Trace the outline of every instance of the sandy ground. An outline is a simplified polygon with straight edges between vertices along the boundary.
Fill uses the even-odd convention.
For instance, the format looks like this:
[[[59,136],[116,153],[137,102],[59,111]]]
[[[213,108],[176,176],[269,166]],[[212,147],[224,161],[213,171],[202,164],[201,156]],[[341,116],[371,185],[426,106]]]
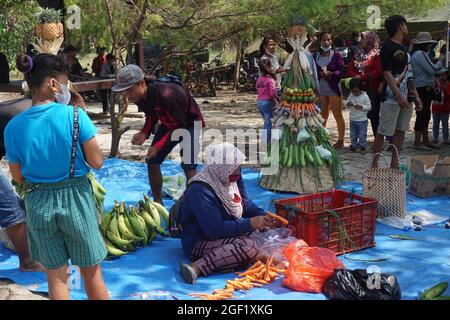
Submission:
[[[219,91],[217,97],[209,98],[200,97],[196,98],[203,112],[208,129],[218,129],[223,133],[228,129],[255,129],[262,128],[263,122],[262,118],[257,110],[254,94],[240,93],[236,95],[229,91]],[[128,112],[132,117],[125,117],[123,125],[128,125],[132,128],[122,136],[120,147],[120,158],[135,161],[143,162],[151,141],[147,141],[143,146],[131,146],[130,141],[132,136],[142,128],[144,121],[143,115],[138,113],[136,105],[130,105]],[[345,179],[349,181],[362,181],[362,174],[368,167],[372,159],[370,151],[373,139],[370,126],[368,134],[369,145],[367,154],[353,153],[347,147],[339,151],[345,172]],[[108,156],[110,148],[111,134],[109,118],[101,115],[101,105],[97,103],[88,103],[87,109],[98,129],[97,138],[105,155]],[[33,294],[25,288],[0,280],[0,299],[44,299],[40,296]],[[401,160],[404,164],[407,157],[414,155],[450,154],[450,146],[441,146],[441,150],[435,151],[418,151],[411,148],[414,134],[411,129],[406,135],[405,145],[401,153]],[[336,123],[331,115],[328,126],[333,142],[337,139]],[[0,94],[0,102],[17,97],[16,95]],[[178,148],[168,157],[179,161]],[[350,142],[349,130],[347,130],[345,138],[345,145],[348,146]],[[344,110],[344,116],[348,128],[348,122],[349,110]],[[389,154],[385,153],[385,165],[388,165],[390,159]],[[251,139],[248,144],[257,144],[257,139]],[[7,168],[4,160],[0,163],[0,167]],[[414,124],[414,118],[411,123]]]

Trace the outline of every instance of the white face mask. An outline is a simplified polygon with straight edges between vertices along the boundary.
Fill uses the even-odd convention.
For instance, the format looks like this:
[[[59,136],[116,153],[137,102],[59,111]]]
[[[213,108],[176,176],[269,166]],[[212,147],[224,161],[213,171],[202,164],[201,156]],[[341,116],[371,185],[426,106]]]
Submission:
[[[69,89],[66,85],[62,84],[55,80],[60,86],[62,93],[57,92],[56,94],[55,92],[55,100],[59,103],[64,105],[68,105],[70,101],[71,97],[71,94]]]
[[[327,48],[325,48],[322,46],[321,45],[321,49],[326,52],[327,52],[331,51],[332,47],[331,46]]]

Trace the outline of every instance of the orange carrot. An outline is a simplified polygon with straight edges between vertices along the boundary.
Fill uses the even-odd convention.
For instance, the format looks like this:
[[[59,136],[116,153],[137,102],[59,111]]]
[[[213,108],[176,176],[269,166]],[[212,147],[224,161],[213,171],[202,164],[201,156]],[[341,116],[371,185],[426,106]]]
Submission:
[[[240,274],[237,274],[242,277],[243,276],[256,274],[257,273],[262,269],[265,267],[262,265],[254,269],[250,270],[248,270]]]
[[[265,273],[265,270],[263,269],[255,276],[259,279],[262,279]]]
[[[234,281],[228,280],[227,283],[231,284],[233,287],[239,289],[246,290],[244,286],[243,285],[239,283]]]
[[[266,257],[266,262],[264,275],[263,279],[264,277],[264,280],[268,281],[267,279],[269,272],[269,264],[270,258],[268,257]]]
[[[287,270],[283,269],[280,269],[275,267],[271,267],[270,270],[277,273],[283,273]]]
[[[260,283],[265,285],[269,284],[269,282],[262,279],[256,279],[254,282]]]
[[[283,225],[286,226],[289,224],[288,220],[285,219],[277,215],[270,212],[268,212],[268,215],[272,218],[276,220]]]

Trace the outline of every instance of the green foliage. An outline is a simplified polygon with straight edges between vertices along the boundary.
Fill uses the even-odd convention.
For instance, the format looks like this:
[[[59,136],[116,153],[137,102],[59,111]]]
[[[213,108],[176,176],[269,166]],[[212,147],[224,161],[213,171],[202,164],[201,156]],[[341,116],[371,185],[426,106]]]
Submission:
[[[319,1],[311,0],[273,0],[281,5],[279,10],[268,20],[268,24],[274,29],[286,27],[295,13],[306,18],[308,27],[310,32],[320,30],[329,30],[342,32],[349,31],[361,31],[367,29],[366,21],[372,14],[367,12],[368,6],[375,5],[380,8],[382,20],[393,14],[419,14],[425,11],[448,4],[448,0],[361,0],[357,1],[349,0],[323,0]]]
[[[102,0],[65,0],[65,6],[76,5],[80,7],[81,21],[80,29],[67,30],[67,27],[65,33],[66,43],[73,44],[81,48],[82,53],[95,52],[95,48],[100,47],[106,47],[109,51],[111,48],[111,36],[108,28],[108,24],[103,2]]]
[[[2,0],[0,3],[0,51],[5,54],[9,62],[11,69],[15,69],[15,58],[19,52],[24,51],[33,38],[35,23],[35,14],[38,10],[38,5],[33,1]]]

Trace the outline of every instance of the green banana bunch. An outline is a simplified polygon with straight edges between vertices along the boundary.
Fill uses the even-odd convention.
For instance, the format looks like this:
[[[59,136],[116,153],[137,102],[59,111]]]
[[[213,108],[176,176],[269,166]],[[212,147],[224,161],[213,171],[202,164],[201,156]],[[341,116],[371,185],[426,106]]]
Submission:
[[[96,180],[91,171],[88,175],[87,175],[91,183],[93,191],[94,199],[95,197],[97,209],[101,212],[102,216],[106,215],[105,214],[104,203],[106,193],[106,189],[99,183]]]
[[[126,254],[127,252],[121,250],[112,245],[107,239],[105,239],[105,243],[108,253],[109,256],[121,256]]]
[[[144,194],[144,200],[138,202],[137,207],[131,206],[127,209],[125,202],[116,202],[111,210],[104,215],[100,224],[100,230],[104,238],[109,257],[116,257],[124,255],[131,251],[135,251],[137,246],[146,246],[152,243],[153,239],[159,234],[163,236],[168,236],[168,232],[164,229],[168,226],[168,213],[166,209],[158,203],[152,201]]]
[[[147,245],[148,241],[148,231],[144,221],[143,225],[140,219],[144,220],[134,212],[134,208],[130,208],[130,213],[128,217],[133,230],[137,236],[142,238],[144,243],[142,244]]]
[[[169,224],[169,214],[167,210],[163,206],[156,202],[151,201],[147,195],[144,195],[145,204],[144,208],[146,212],[150,215],[156,225],[154,227],[157,232],[161,235],[165,237],[170,236],[166,230]],[[161,222],[164,221],[165,225]],[[148,224],[147,220],[146,221]]]
[[[26,190],[24,182],[23,184],[18,184],[15,180],[11,180],[11,182],[14,187],[16,192],[22,200],[23,199],[24,199],[26,194]]]

